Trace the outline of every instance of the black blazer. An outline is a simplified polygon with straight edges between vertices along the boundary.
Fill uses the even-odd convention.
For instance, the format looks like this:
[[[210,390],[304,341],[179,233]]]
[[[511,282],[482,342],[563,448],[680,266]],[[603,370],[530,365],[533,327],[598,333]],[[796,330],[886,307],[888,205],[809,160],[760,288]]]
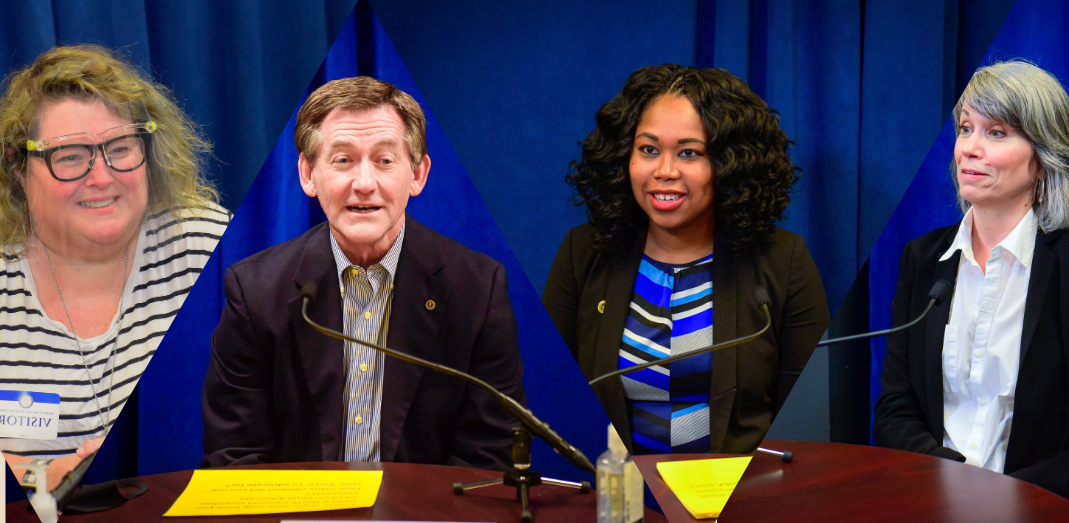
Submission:
[[[771,246],[752,257],[741,258],[731,255],[720,234],[714,237],[713,291],[714,343],[757,332],[767,322],[753,295],[754,286],[763,285],[771,296],[772,327],[759,339],[713,353],[710,422],[711,452],[750,453],[758,446],[829,324],[829,311],[819,274],[802,237],[777,228]],[[592,228],[585,224],[568,231],[552,265],[543,294],[543,303],[588,380],[617,369],[620,346],[647,234],[643,230],[626,256],[606,256],[592,251]],[[628,449],[633,449],[629,414],[621,379],[615,378],[595,385],[595,392]],[[604,300],[604,313],[598,304]]]
[[[202,396],[205,456],[201,466],[339,460],[344,444],[345,421],[343,407],[345,368],[343,342],[314,331],[301,317],[300,284],[314,280],[319,288],[318,299],[309,306],[309,316],[316,322],[338,331],[343,329],[341,298],[327,224],[320,224],[303,235],[233,264],[225,273],[226,305],[212,339],[213,348]],[[507,293],[504,267],[491,258],[472,251],[407,217],[406,230],[398,265],[387,344],[391,348],[474,374],[521,402],[525,401],[515,319]],[[519,423],[486,392],[456,379],[386,356],[380,422],[380,461],[474,466],[501,469],[510,468],[511,429]]]
[[[1069,348],[1069,320],[1063,317],[1069,310],[1069,237],[1062,230],[1048,234],[1037,234],[1025,307],[1019,369],[1010,436],[1004,468],[1006,473],[1069,497]],[[944,446],[942,349],[945,326],[949,323],[950,298],[932,309],[927,318],[909,330],[889,337],[881,380],[882,392],[877,402],[873,430],[877,445],[964,461],[964,456]],[[959,224],[933,231],[908,243],[902,257],[899,280],[892,308],[893,325],[901,325],[920,314],[927,305],[927,293],[939,278],[955,283],[960,259],[960,252],[946,261],[937,261],[951,246]]]

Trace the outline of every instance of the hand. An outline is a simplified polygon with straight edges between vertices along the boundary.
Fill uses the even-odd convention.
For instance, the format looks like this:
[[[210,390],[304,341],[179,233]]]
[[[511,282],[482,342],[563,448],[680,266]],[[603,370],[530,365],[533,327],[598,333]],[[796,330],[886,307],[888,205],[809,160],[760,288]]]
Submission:
[[[80,446],[74,454],[70,454],[56,459],[48,465],[47,480],[47,489],[51,491],[59,485],[65,475],[72,470],[87,457],[99,449],[105,438],[95,438],[87,441]]]
[[[86,441],[77,449],[75,454],[82,460],[98,450],[101,446],[105,438],[95,438]]]

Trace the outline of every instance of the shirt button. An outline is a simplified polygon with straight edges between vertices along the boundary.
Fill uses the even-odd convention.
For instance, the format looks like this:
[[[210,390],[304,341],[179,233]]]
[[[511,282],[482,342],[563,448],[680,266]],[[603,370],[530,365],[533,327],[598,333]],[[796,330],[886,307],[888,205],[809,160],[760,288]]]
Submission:
[[[371,314],[370,311],[366,311],[364,314],[364,318],[366,319],[370,319],[371,318]]]
[[[984,357],[984,353],[982,350],[978,350],[975,354],[977,358],[982,358]]]
[[[361,416],[357,416],[355,420],[356,424],[362,424],[363,420]],[[975,443],[974,446],[973,448],[975,448]]]
[[[366,371],[367,369],[368,368],[366,363],[361,363],[359,368],[360,368],[361,371]]]
[[[982,406],[986,406],[987,402],[986,398],[980,398],[979,403]]]
[[[970,448],[974,450],[978,448],[978,444],[975,442],[974,442],[970,444]],[[361,418],[358,418],[358,422],[359,424],[359,419]]]

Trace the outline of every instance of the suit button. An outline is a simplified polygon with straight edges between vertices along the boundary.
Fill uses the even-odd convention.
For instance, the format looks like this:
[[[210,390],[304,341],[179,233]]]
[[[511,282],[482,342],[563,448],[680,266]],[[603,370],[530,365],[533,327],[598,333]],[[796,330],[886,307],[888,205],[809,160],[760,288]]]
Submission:
[[[366,363],[361,363],[359,368],[362,372],[367,370],[368,367]]]
[[[355,420],[356,424],[362,424],[363,420],[361,416],[357,416]]]
[[[606,302],[607,301],[603,300],[598,303],[597,308],[598,312],[600,313],[604,313],[604,309]]]
[[[371,318],[371,314],[370,311],[366,311],[364,314],[364,318],[366,319],[370,319]]]
[[[436,304],[434,300],[427,300],[425,304],[426,309],[429,310],[434,310]]]

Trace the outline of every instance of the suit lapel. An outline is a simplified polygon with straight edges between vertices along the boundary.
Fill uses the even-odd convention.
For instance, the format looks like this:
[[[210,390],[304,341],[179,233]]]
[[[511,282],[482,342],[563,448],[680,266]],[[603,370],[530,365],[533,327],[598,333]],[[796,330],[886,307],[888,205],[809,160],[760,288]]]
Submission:
[[[386,346],[392,349],[425,359],[432,359],[434,345],[449,298],[450,287],[435,276],[444,266],[434,238],[426,228],[407,215],[406,230],[398,265]],[[383,391],[381,400],[380,439],[380,460],[384,462],[394,461],[406,417],[424,372],[422,367],[386,357],[384,363]],[[427,306],[432,299],[435,305]]]
[[[1052,370],[1035,364],[1025,365],[1026,356],[1031,353],[1033,358],[1045,359],[1051,357],[1049,351],[1063,350],[1062,344],[1045,336],[1032,351],[1032,347],[1041,318],[1045,324],[1061,324],[1063,340],[1067,339],[1066,323],[1058,317],[1060,311],[1066,310],[1065,276],[1065,258],[1055,254],[1063,251],[1057,243],[1063,233],[1058,231],[1048,234],[1037,232],[1023,318],[1020,355],[1015,396],[1018,402],[1026,402],[1035,396],[1034,384],[1042,382],[1035,371],[1048,372]],[[1019,470],[1024,464],[1023,459],[1032,452],[1028,445],[1035,444],[1036,439],[1027,433],[1042,423],[1020,409],[1013,417],[1010,437],[1005,457],[1005,471]],[[1055,289],[1061,296],[1057,307],[1046,307],[1048,290],[1054,283],[1055,268],[1059,269],[1061,289]]]
[[[318,416],[323,461],[338,461],[344,446],[345,427],[343,409],[343,400],[345,377],[344,345],[342,341],[316,332],[302,317],[302,298],[298,296],[288,302],[297,345],[297,350],[306,385]],[[308,306],[308,315],[314,321],[328,328],[343,331],[341,299],[336,267],[330,246],[329,229],[324,223],[319,230],[309,239],[292,281],[299,287],[305,282],[314,281],[318,287],[317,299]]]
[[[604,311],[602,315],[593,364],[594,373],[588,379],[599,376],[618,369],[620,347],[630,309],[630,304],[641,261],[647,231],[641,230],[628,255],[608,257],[609,266]],[[633,449],[630,422],[621,378],[617,377],[605,381],[595,386],[595,391],[610,419],[624,420],[614,426],[629,449]]]
[[[727,244],[722,240],[724,233],[714,236],[713,289],[713,328],[714,344],[737,337],[738,313],[738,288],[740,265],[739,258],[731,254]],[[710,422],[710,445],[714,452],[722,448],[726,437],[734,405],[734,394],[723,394],[737,388],[737,347],[731,347],[713,352],[709,416]]]
[[[941,440],[943,432],[943,377],[942,356],[945,331],[949,320],[950,310],[961,254],[960,250],[949,258],[936,264],[935,277],[930,283],[934,285],[935,281],[945,280],[951,284],[951,292],[943,302],[933,307],[925,321],[925,339],[923,359],[926,390],[924,396],[928,401],[927,415],[934,434]],[[941,256],[949,246],[958,229],[953,229],[952,233],[940,247],[936,255]],[[926,295],[922,300],[926,307],[928,300]]]
[[[1022,338],[1019,365],[1022,366],[1033,340],[1051,280],[1057,259],[1055,255],[1050,249],[1048,243],[1051,239],[1041,233],[1037,233],[1033,256],[1031,272],[1029,279],[1022,330]]]

